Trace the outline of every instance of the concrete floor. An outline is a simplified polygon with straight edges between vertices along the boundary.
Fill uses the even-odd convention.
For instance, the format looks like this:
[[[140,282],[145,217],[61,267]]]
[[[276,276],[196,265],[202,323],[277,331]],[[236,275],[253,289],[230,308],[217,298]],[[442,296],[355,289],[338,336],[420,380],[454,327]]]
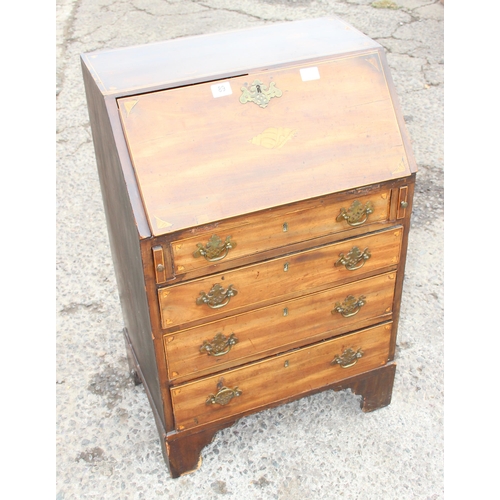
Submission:
[[[83,499],[287,499],[443,499],[443,217],[443,111],[444,103],[443,6],[439,0],[395,0],[398,9],[382,8],[370,0],[122,0],[57,0],[57,363],[56,500]],[[359,397],[348,392],[326,392],[244,418],[231,427],[220,432],[202,452],[203,464],[197,472],[172,480],[162,459],[157,431],[143,387],[133,385],[128,373],[121,331],[123,327],[94,156],[79,59],[82,52],[153,42],[165,39],[336,14],[385,46],[419,168],[412,221],[396,358],[398,366],[391,406],[366,415],[359,408]]]

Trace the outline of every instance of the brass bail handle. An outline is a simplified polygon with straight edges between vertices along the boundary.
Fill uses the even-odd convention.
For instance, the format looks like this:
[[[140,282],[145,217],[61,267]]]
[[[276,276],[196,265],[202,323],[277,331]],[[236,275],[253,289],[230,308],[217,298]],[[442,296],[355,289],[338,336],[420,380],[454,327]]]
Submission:
[[[237,338],[236,338],[234,333],[227,337],[221,333],[217,333],[214,338],[210,341],[205,340],[200,348],[200,353],[206,353],[207,355],[216,356],[214,357],[222,356],[230,352],[232,346],[239,342]]]
[[[335,307],[331,312],[332,314],[339,313],[344,317],[348,318],[356,315],[366,303],[366,297],[362,295],[357,299],[353,296],[349,294],[342,303],[336,302]]]
[[[337,364],[345,369],[354,366],[357,362],[364,354],[360,347],[356,352],[351,348],[347,348],[340,356],[335,354],[335,358],[331,361],[332,366]]]
[[[357,200],[354,200],[349,209],[341,208],[340,213],[335,220],[338,222],[345,220],[350,226],[354,227],[359,226],[363,224],[368,220],[368,216],[373,213],[374,209],[372,202],[368,201],[364,204]]]
[[[206,400],[206,405],[218,404],[222,406],[227,405],[234,397],[238,397],[243,393],[237,386],[233,389],[218,384],[217,388],[218,392],[214,395],[214,394],[209,395]]]
[[[356,246],[351,249],[351,251],[346,255],[340,252],[339,257],[340,257],[337,262],[335,262],[334,266],[337,267],[344,265],[347,270],[352,271],[360,269],[371,256],[371,254],[368,248],[365,248],[363,252]]]
[[[228,289],[224,289],[221,284],[215,284],[208,293],[200,292],[200,296],[196,299],[196,304],[199,305],[207,304],[210,308],[215,309],[221,308],[225,306],[229,303],[230,299],[238,293],[233,287],[233,285],[229,285]]]
[[[198,243],[197,246],[197,250],[193,253],[193,257],[197,258],[201,256],[205,258],[208,262],[215,262],[221,260],[226,257],[229,251],[230,250],[236,247],[236,242],[231,241],[231,236],[226,237],[224,242],[219,236],[214,234],[205,245]]]

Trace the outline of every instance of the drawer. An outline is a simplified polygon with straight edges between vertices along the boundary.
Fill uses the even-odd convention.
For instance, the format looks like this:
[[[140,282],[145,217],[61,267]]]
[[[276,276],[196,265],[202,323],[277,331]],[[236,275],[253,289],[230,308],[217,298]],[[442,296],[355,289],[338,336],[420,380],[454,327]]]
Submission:
[[[164,344],[168,362],[169,378],[175,382],[183,382],[191,378],[202,376],[273,354],[336,335],[342,334],[386,320],[391,319],[396,273],[388,273],[339,287],[234,316],[177,333],[164,336]]]
[[[171,392],[176,426],[177,430],[186,429],[258,409],[269,404],[285,400],[375,368],[384,365],[388,358],[392,323],[390,322],[287,353],[259,362],[172,388]]]
[[[368,227],[370,224],[388,221],[390,216],[390,189],[379,192],[363,196],[352,197],[343,201],[333,201],[338,198],[324,198],[278,209],[255,216],[249,216],[237,222],[223,222],[210,229],[195,236],[173,241],[171,247],[175,275],[211,266],[215,263],[222,261],[226,262],[251,255],[332,234],[341,233],[360,226]]]
[[[335,284],[336,281],[362,277],[364,273],[373,272],[399,263],[403,229],[399,227],[377,232],[363,237],[353,238],[307,251],[300,252],[276,259],[180,284],[163,288],[158,291],[161,319],[163,329],[198,321],[206,321],[212,318],[227,316],[246,306],[270,305],[296,293]]]

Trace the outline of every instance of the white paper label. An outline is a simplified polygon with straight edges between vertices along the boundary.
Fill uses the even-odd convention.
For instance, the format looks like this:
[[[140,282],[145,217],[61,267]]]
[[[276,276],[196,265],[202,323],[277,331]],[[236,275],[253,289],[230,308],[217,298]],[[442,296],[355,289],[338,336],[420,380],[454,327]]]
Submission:
[[[232,93],[231,87],[229,82],[220,82],[215,84],[211,85],[211,88],[214,99],[215,98],[231,95]]]
[[[300,71],[302,81],[307,81],[320,79],[320,77],[318,67],[311,67],[307,68],[301,68]]]

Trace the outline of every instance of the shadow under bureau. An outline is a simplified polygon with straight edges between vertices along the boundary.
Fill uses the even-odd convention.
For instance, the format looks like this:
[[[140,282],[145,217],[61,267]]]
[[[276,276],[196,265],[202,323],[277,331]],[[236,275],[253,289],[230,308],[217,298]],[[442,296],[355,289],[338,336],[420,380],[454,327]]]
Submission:
[[[137,383],[143,383],[155,417],[166,462],[173,478],[197,468],[201,451],[217,431],[249,414],[327,389],[349,389],[362,396],[362,410],[371,411],[390,404],[395,371],[394,356],[416,166],[382,46],[339,19],[325,18],[173,40],[154,44],[82,54],[82,65],[93,139],[125,327],[124,334],[131,371]]]

